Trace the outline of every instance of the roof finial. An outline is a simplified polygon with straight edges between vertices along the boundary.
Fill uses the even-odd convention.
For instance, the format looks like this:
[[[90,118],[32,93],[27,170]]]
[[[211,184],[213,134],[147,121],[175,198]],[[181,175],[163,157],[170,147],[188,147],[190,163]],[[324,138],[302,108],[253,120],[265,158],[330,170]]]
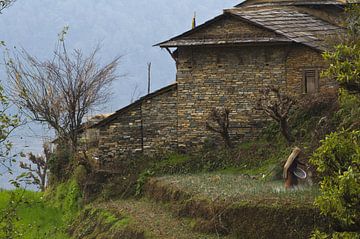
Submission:
[[[192,28],[193,30],[196,26],[196,12],[194,12],[194,15],[192,21]]]

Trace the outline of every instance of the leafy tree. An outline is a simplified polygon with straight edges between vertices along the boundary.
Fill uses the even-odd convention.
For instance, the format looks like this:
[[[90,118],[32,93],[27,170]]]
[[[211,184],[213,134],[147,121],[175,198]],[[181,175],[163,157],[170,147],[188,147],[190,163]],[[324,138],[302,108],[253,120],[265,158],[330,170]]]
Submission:
[[[59,43],[54,52],[53,57],[49,60],[42,61],[31,55],[25,51],[15,53],[13,57],[8,60],[7,64],[7,69],[13,102],[22,109],[33,119],[38,122],[47,123],[56,133],[59,140],[65,143],[69,142],[73,150],[76,150],[78,143],[78,134],[85,115],[101,104],[106,103],[110,95],[109,90],[111,85],[118,77],[115,72],[119,62],[119,57],[117,57],[107,64],[100,66],[96,57],[98,52],[99,48],[94,49],[90,55],[86,56],[79,50],[75,50],[71,53],[68,52],[64,40],[64,36],[67,31],[66,27],[60,35]]]
[[[8,98],[4,94],[4,90],[0,84],[0,169],[1,167],[0,176],[6,173],[13,174],[12,165],[15,162],[14,155],[9,154],[11,153],[12,143],[8,140],[11,133],[20,123],[19,119],[17,115],[9,115],[7,111],[9,107],[9,103]],[[22,201],[22,197],[15,192],[10,192],[10,198],[9,203],[0,212],[0,238],[19,238],[19,236],[14,224],[17,219],[17,209],[19,205]],[[14,185],[15,187],[19,187],[20,185],[21,178],[19,178],[14,180],[10,180],[10,183]]]
[[[337,114],[341,119],[340,127],[343,129],[339,132],[335,132],[329,135],[322,141],[322,145],[317,149],[309,161],[315,165],[321,178],[320,187],[321,194],[316,200],[316,205],[320,208],[321,212],[334,218],[340,222],[341,232],[336,232],[330,237],[333,238],[360,238],[360,159],[360,142],[359,115],[360,71],[360,6],[354,5],[347,8],[347,17],[346,21],[347,35],[340,37],[340,42],[335,46],[333,50],[324,53],[324,57],[329,63],[329,68],[325,71],[325,75],[332,77],[338,81],[341,87],[340,92],[340,109]],[[316,231],[311,238],[330,238],[328,234],[322,232]]]
[[[7,172],[12,173],[11,164],[15,160],[10,153],[11,147],[12,149],[12,144],[9,140],[9,135],[19,126],[20,122],[18,115],[11,115],[6,112],[10,107],[8,99],[4,94],[4,90],[0,84],[0,165],[6,171],[4,172],[0,172],[0,177],[3,173]]]
[[[348,226],[354,225],[360,228],[360,141],[360,131],[342,131],[338,133],[335,132],[327,136],[320,146],[315,152],[309,161],[317,167],[317,171],[322,179],[320,185],[321,194],[316,200],[316,204],[324,214],[329,215],[339,220],[345,227]]]
[[[342,87],[351,92],[360,93],[360,24],[360,6],[354,4],[347,9],[345,26],[347,30],[347,34],[339,36],[339,39],[336,39],[334,49],[328,51],[323,54],[324,58],[328,61],[330,67],[324,72],[325,75],[330,77],[336,79]]]

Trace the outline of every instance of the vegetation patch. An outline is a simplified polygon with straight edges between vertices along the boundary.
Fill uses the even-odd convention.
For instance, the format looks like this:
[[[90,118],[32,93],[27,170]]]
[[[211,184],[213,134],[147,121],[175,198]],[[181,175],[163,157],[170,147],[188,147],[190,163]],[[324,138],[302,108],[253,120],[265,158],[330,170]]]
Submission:
[[[151,178],[144,188],[146,196],[155,200],[170,203],[173,211],[179,216],[194,218],[193,227],[196,231],[234,236],[238,238],[307,238],[315,228],[322,228],[322,230],[327,231],[330,223],[329,219],[320,215],[320,211],[313,206],[314,199],[318,194],[317,188],[305,187],[294,190],[285,191],[281,182],[266,182],[241,176],[228,174],[199,174],[201,175],[177,176],[167,176],[159,178]]]
[[[83,210],[73,223],[69,231],[69,233],[72,237],[80,239],[88,239],[92,238],[103,239],[114,239],[118,238],[131,239],[140,239],[145,238],[144,232],[141,231],[132,226],[132,219],[128,217],[117,214],[112,213],[107,210],[93,207],[89,206]]]
[[[30,239],[40,239],[47,238],[62,239],[71,238],[66,234],[66,229],[68,225],[68,221],[65,220],[63,210],[55,207],[48,203],[46,199],[43,198],[43,193],[19,190],[15,191],[0,191],[0,216],[7,212],[6,208],[10,206],[12,196],[10,195],[14,193],[16,197],[21,197],[22,199],[16,209],[16,220],[14,217],[14,231],[13,238]],[[6,238],[3,234],[6,230],[0,230],[0,238]],[[8,221],[4,221],[0,223],[1,227],[11,225],[2,225]]]

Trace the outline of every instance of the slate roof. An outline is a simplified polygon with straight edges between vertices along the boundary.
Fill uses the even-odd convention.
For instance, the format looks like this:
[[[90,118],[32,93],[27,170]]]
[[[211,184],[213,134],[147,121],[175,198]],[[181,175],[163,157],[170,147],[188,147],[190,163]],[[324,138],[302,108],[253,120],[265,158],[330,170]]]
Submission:
[[[257,5],[343,5],[347,3],[347,1],[345,0],[247,0],[235,6],[236,7],[244,6]],[[358,2],[358,0],[352,0],[352,2]]]
[[[295,7],[289,6],[276,6],[269,8],[253,8],[243,7],[224,10],[225,13],[193,29],[171,39],[158,44],[155,46],[166,47],[191,46],[202,45],[240,44],[259,43],[281,43],[292,42],[306,45],[316,50],[323,51],[327,49],[328,47],[326,40],[329,36],[341,33],[343,29],[326,21],[299,10]],[[225,16],[229,16],[229,15],[257,26],[271,31],[277,33],[277,35],[273,37],[260,36],[248,37],[240,37],[228,39],[226,35],[219,39],[211,39],[207,38],[201,39],[192,39],[191,34],[201,29],[206,27]]]
[[[218,39],[214,38],[210,39],[175,39],[160,43],[155,46],[166,47],[190,46],[207,45],[215,45],[236,44],[240,44],[261,43],[288,43],[292,42],[292,41],[285,37],[266,37],[256,36],[256,37],[249,38],[251,37],[233,38],[224,38]]]
[[[328,44],[326,43],[327,37],[334,35],[339,34],[344,30],[338,26],[333,25],[325,21],[306,13],[300,13],[297,9],[285,8],[259,9],[245,9],[240,8],[228,10],[230,13],[248,21],[276,32],[281,35],[294,42],[306,45],[312,48],[322,51],[326,50]]]

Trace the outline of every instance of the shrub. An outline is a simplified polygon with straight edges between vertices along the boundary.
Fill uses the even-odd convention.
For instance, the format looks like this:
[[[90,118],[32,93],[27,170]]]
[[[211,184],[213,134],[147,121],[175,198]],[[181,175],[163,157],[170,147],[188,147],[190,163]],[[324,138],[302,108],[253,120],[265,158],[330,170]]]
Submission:
[[[360,92],[360,24],[359,25],[360,17],[360,6],[354,4],[347,9],[345,25],[347,28],[347,34],[343,34],[343,36],[338,39],[339,41],[333,49],[324,53],[323,56],[325,60],[329,63],[329,67],[324,73],[325,75],[335,79],[339,82],[340,86],[348,90],[359,94]]]
[[[340,89],[339,94],[339,98],[340,108],[339,110],[336,114],[337,120],[339,123],[339,128],[341,128],[353,130],[360,129],[360,99],[357,95],[351,94],[348,91]]]
[[[351,132],[345,131],[331,134],[322,141],[322,145],[315,152],[309,161],[315,165],[322,180],[320,184],[321,188],[321,194],[316,200],[316,204],[324,214],[329,215],[340,221],[343,227],[354,227],[359,229],[360,225],[360,144],[360,131],[353,131]]]
[[[78,165],[74,171],[73,176],[75,180],[79,185],[82,188],[84,188],[84,184],[85,186],[87,179],[88,181],[88,172],[85,166],[83,165]]]
[[[59,145],[55,152],[52,154],[48,163],[50,172],[49,183],[50,185],[60,181],[61,182],[65,181],[70,178],[72,170],[70,170],[69,171],[72,154],[71,156],[71,150],[65,145],[67,144],[59,144]]]

